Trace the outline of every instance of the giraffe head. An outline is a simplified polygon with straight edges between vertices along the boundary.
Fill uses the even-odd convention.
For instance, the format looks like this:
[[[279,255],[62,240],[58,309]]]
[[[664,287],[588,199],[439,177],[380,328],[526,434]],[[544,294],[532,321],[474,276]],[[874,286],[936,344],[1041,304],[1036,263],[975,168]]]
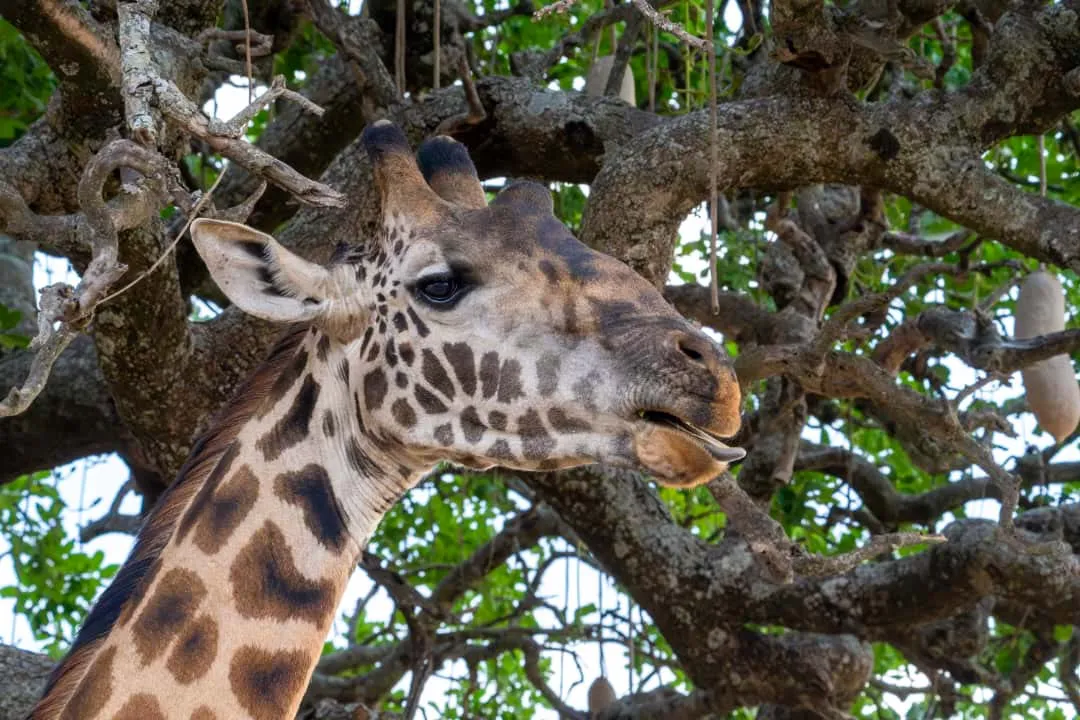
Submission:
[[[277,322],[309,322],[320,332],[318,358],[339,363],[350,393],[344,399],[362,431],[405,467],[427,467],[444,458],[475,469],[499,465],[521,469],[552,469],[597,462],[644,467],[665,485],[690,486],[709,480],[745,453],[720,442],[739,429],[740,392],[731,364],[721,348],[672,309],[655,288],[623,264],[580,243],[554,215],[549,190],[535,183],[514,182],[488,204],[465,147],[444,136],[425,141],[414,156],[403,133],[383,120],[367,128],[362,139],[370,157],[383,211],[383,229],[376,240],[340,247],[327,267],[300,258],[265,234],[237,224],[201,219],[191,226],[195,244],[222,290],[245,312]]]

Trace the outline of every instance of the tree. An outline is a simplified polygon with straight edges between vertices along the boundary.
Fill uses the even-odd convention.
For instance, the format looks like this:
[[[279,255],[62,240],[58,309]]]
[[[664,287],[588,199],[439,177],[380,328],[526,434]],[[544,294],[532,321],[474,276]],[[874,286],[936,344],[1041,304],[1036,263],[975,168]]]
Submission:
[[[389,513],[361,565],[396,611],[383,623],[361,602],[328,646],[309,691],[308,717],[341,717],[357,705],[409,713],[432,671],[451,680],[423,703],[446,717],[529,717],[543,707],[584,718],[553,686],[553,651],[622,644],[637,682],[602,717],[744,717],[775,718],[900,717],[1063,717],[1079,711],[1080,514],[1076,431],[1059,442],[1035,427],[1014,372],[1080,347],[1080,328],[1020,341],[1009,336],[1019,280],[1040,265],[1061,277],[1070,310],[1080,303],[1080,117],[1080,3],[917,2],[759,2],[561,0],[540,18],[529,3],[370,0],[356,16],[318,0],[6,1],[0,3],[4,111],[0,115],[0,389],[15,388],[0,422],[0,516],[22,588],[4,591],[56,652],[113,569],[79,550],[56,523],[64,507],[47,470],[93,454],[118,453],[148,509],[173,476],[205,421],[267,350],[275,330],[227,306],[182,232],[195,213],[243,218],[308,257],[324,261],[338,240],[371,232],[375,208],[368,162],[354,140],[368,121],[389,116],[416,141],[439,131],[466,142],[483,178],[530,177],[552,183],[559,215],[589,244],[621,259],[658,286],[684,314],[723,336],[747,394],[741,468],[694,491],[659,490],[644,476],[597,467],[549,474],[470,474],[443,467]],[[569,558],[600,570],[617,584],[617,603],[559,605],[538,590]],[[262,94],[237,119],[208,121],[197,109],[239,75],[254,78]],[[29,262],[35,252],[68,258],[83,278],[78,289],[50,286],[36,305]],[[41,662],[8,652],[6,683],[23,694],[40,678]],[[679,236],[684,218],[711,198],[718,235]],[[601,96],[576,92],[597,54],[615,56]],[[139,517],[120,514],[118,503],[83,533],[135,532]],[[990,498],[1001,508],[994,519],[970,517],[971,501]],[[616,98],[624,72],[633,72],[638,107]]]

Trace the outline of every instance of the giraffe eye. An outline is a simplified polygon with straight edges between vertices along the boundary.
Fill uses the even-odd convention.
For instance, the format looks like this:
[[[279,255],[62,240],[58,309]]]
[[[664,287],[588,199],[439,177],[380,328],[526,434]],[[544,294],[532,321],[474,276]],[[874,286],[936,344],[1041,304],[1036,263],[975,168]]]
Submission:
[[[461,293],[462,287],[458,280],[452,275],[438,275],[422,279],[416,284],[416,294],[422,300],[432,305],[445,306],[456,301]]]

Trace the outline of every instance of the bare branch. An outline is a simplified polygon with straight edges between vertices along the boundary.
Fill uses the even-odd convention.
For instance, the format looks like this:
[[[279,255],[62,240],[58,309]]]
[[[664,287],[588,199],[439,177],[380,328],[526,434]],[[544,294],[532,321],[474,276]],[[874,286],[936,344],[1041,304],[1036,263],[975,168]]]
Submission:
[[[303,202],[326,207],[339,207],[345,204],[344,197],[335,190],[301,175],[284,163],[235,136],[235,129],[228,123],[222,124],[210,120],[169,81],[157,77],[153,83],[158,102],[165,116],[179,127],[204,141],[212,150],[225,156],[252,172],[283,187]],[[248,112],[249,108],[244,110],[240,114]],[[254,103],[261,103],[261,98]]]
[[[157,146],[158,131],[161,121],[160,111],[150,106],[153,95],[153,82],[158,73],[153,66],[153,57],[150,47],[150,23],[158,8],[158,0],[127,0],[118,3],[119,35],[121,53],[122,87],[127,124],[131,137],[141,144],[151,147]]]

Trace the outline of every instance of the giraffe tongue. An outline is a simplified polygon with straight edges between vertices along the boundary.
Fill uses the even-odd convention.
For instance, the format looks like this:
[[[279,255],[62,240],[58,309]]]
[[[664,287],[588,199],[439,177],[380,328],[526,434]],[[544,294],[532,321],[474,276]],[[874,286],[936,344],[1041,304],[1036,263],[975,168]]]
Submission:
[[[700,428],[668,413],[653,411],[647,411],[643,416],[648,420],[657,424],[665,425],[694,438],[699,441],[705,450],[716,460],[726,463],[733,463],[743,459],[747,452],[741,448],[730,447]]]

